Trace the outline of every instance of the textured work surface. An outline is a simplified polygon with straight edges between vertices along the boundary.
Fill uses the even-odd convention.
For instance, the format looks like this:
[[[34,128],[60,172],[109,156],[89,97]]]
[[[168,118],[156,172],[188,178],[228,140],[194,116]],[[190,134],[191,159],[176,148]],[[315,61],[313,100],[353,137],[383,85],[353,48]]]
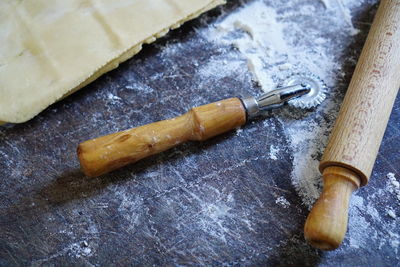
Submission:
[[[263,265],[267,264],[282,265],[308,264],[337,265],[396,265],[399,261],[399,219],[388,216],[386,208],[391,206],[396,214],[400,214],[399,203],[392,191],[386,191],[387,174],[392,173],[399,177],[400,98],[397,99],[370,183],[356,193],[354,200],[374,204],[373,210],[349,209],[359,217],[350,218],[350,229],[342,247],[335,252],[323,252],[313,249],[305,243],[302,229],[308,210],[290,181],[295,159],[292,147],[286,135],[283,122],[308,118],[322,118],[331,125],[334,117],[321,111],[309,112],[288,108],[267,114],[266,118],[257,120],[236,131],[202,143],[189,143],[105,176],[93,179],[84,177],[80,171],[75,152],[78,143],[90,138],[182,114],[191,107],[229,97],[260,93],[260,89],[252,82],[243,57],[230,46],[216,45],[197,32],[224,15],[252,2],[245,0],[243,4],[232,2],[225,7],[188,24],[152,45],[146,46],[140,54],[72,96],[52,106],[28,123],[0,127],[0,265],[127,265]],[[345,73],[336,77],[338,81],[330,96],[340,103],[364,41],[376,7],[373,0],[353,9],[355,24],[362,32],[352,36],[315,26],[324,23],[323,16],[295,16],[299,7],[312,5],[317,12],[324,12],[323,2],[313,1],[265,1],[269,5],[293,15],[286,18],[313,32],[321,31],[325,37],[333,40],[331,49]],[[222,62],[214,69],[222,75],[210,73],[207,80],[203,67],[216,62]],[[221,71],[233,64],[241,66],[232,72]],[[282,148],[274,152],[272,144]],[[297,36],[300,44],[305,36]]]

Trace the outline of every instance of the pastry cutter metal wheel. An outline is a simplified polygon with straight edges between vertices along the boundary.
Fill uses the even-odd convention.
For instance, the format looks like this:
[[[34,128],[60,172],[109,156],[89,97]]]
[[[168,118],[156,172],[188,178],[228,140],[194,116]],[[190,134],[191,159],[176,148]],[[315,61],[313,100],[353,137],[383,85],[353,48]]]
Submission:
[[[178,117],[157,122],[90,140],[84,142],[79,145],[77,150],[78,156],[83,172],[88,176],[93,177],[101,175],[154,154],[161,152],[187,141],[202,141],[244,125],[247,121],[261,114],[265,111],[282,106],[286,103],[301,108],[312,108],[321,103],[325,98],[326,86],[320,78],[310,73],[298,73],[290,76],[276,89],[262,95],[260,97],[232,98],[193,108],[185,114]]]

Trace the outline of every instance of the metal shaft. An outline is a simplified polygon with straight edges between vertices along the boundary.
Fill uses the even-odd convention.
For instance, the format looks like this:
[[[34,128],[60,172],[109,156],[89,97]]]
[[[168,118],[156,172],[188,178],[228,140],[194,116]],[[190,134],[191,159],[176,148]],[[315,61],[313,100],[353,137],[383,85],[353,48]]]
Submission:
[[[242,99],[242,101],[245,107],[247,112],[248,118],[253,118],[257,116],[262,112],[268,110],[280,107],[286,102],[290,100],[304,95],[310,92],[311,88],[308,84],[297,84],[290,86],[279,88],[264,94],[257,98],[253,97],[249,97]]]

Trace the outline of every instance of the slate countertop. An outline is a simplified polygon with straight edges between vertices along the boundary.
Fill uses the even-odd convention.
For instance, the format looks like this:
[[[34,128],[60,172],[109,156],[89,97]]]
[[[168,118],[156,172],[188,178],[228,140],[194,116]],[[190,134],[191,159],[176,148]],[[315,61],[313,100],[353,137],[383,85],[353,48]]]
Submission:
[[[231,132],[202,143],[188,143],[130,166],[98,178],[87,178],[80,172],[76,154],[77,144],[87,139],[182,114],[192,107],[229,97],[257,94],[261,91],[252,81],[248,72],[242,80],[232,75],[217,80],[203,81],[201,85],[194,78],[198,65],[206,64],[211,58],[222,56],[223,49],[199,37],[194,29],[203,27],[216,20],[222,11],[230,12],[252,1],[232,2],[184,25],[152,45],[146,45],[140,54],[66,99],[55,104],[27,123],[0,127],[0,266],[31,265],[105,265],[249,265],[366,265],[398,265],[400,252],[393,246],[379,247],[378,240],[367,237],[367,246],[355,249],[346,239],[340,249],[334,252],[321,252],[310,247],[303,239],[303,227],[308,211],[290,182],[293,160],[291,148],[280,152],[278,160],[271,160],[265,153],[273,143],[288,143],[282,125],[273,112],[264,117],[273,128],[264,128],[262,118],[244,126],[241,132]],[[363,198],[383,187],[382,179],[389,171],[399,176],[400,156],[400,97],[398,97],[379,153],[370,184],[356,193]],[[359,55],[370,25],[360,25],[361,33],[354,37],[355,41],[342,40],[346,55]],[[357,15],[364,21],[371,22],[376,5],[371,4],[359,8]],[[354,62],[345,68],[346,74],[339,91],[344,92],[354,69]],[[380,202],[394,206],[399,214],[398,202],[389,194],[382,194]],[[161,53],[164,46],[178,44],[173,54]],[[276,204],[276,200],[280,195],[291,203],[286,208]],[[382,225],[370,219],[369,226],[379,232]],[[300,5],[311,1],[298,1]],[[394,220],[386,216],[383,220]],[[398,217],[395,222],[400,227]]]

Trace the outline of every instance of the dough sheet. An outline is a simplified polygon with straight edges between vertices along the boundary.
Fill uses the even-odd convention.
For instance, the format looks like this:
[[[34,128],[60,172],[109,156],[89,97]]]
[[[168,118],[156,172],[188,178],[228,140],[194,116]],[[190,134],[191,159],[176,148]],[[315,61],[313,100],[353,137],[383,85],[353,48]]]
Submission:
[[[19,123],[29,120],[53,103],[83,87],[105,73],[111,70],[140,51],[143,43],[151,43],[173,29],[224,2],[224,0],[54,0],[26,0],[22,1],[10,0],[2,0],[0,6],[0,123],[8,122]]]

